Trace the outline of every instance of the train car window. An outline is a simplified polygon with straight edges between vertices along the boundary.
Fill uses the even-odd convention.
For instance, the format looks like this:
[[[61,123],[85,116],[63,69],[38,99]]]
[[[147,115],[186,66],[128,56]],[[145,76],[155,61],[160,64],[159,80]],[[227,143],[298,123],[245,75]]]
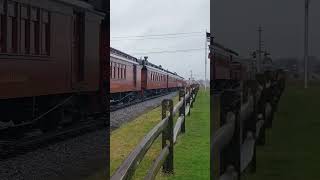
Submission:
[[[6,27],[7,29],[6,22],[6,6],[3,0],[2,2],[1,0],[0,5],[0,52],[4,53],[5,51],[6,53]]]
[[[78,82],[83,81],[85,76],[84,67],[84,38],[85,18],[84,13],[76,11],[74,11],[73,14],[73,25],[72,48],[74,66]],[[45,10],[41,10],[41,43],[41,55],[49,55],[50,53],[50,14],[49,12]]]
[[[123,78],[123,65],[120,65],[121,78],[122,80]]]
[[[120,79],[120,64],[117,64],[118,70],[118,74],[117,79]]]
[[[119,64],[119,77],[117,78],[122,79],[122,66],[123,65]]]
[[[123,77],[123,79],[125,79],[124,75],[125,71],[125,65],[122,65]]]
[[[17,3],[15,2],[8,2],[8,10],[7,27],[7,42],[8,52],[11,53],[17,53],[18,37],[17,20]]]
[[[126,68],[126,64],[124,67],[124,79],[126,79],[126,73],[127,69]]]
[[[117,72],[118,74],[117,69],[117,63],[115,63],[114,66],[114,79],[117,79]]]
[[[41,15],[42,13],[41,30],[41,41],[42,39],[41,46],[41,54],[44,55],[49,55],[50,53],[50,13],[48,11],[44,10],[43,9]],[[79,16],[81,16],[79,20],[81,21],[80,24],[80,26],[83,26],[84,20],[84,18],[82,14]],[[83,28],[81,27],[81,32],[79,33],[83,34],[82,30]]]
[[[113,63],[113,77],[115,80],[116,74],[116,63]]]
[[[32,7],[30,10],[30,54],[38,55],[40,51],[40,24],[39,11],[41,11],[37,8]]]
[[[109,78],[112,79],[113,71],[113,69],[112,64],[114,63],[110,62],[110,72],[109,70],[110,75],[109,73]]]
[[[20,45],[21,53],[24,54],[29,54],[30,46],[30,28],[29,13],[29,9],[27,6],[23,5],[22,5],[20,9],[21,18],[20,23]]]

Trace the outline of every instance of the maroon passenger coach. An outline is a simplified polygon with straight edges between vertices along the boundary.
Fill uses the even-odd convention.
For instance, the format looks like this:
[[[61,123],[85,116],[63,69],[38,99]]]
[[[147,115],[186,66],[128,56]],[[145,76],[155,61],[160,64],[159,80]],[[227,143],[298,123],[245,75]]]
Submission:
[[[0,83],[0,120],[4,125],[0,129],[19,126],[38,125],[44,131],[53,130],[65,120],[71,122],[80,120],[86,116],[100,111],[99,101],[102,91],[101,87],[102,81],[106,81],[106,77],[101,75],[102,63],[101,51],[106,51],[107,33],[102,25],[105,14],[98,10],[94,5],[84,1],[52,0],[31,1],[19,0],[0,1]]]

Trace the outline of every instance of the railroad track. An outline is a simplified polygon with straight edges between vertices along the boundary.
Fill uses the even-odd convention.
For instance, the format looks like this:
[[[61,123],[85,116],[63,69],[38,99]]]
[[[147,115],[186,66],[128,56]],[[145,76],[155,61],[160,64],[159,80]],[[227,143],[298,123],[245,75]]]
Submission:
[[[129,102],[129,103],[118,105],[110,106],[110,112],[114,112],[114,111],[128,107],[139,103],[153,99],[160,97],[165,96],[173,92],[168,92],[166,93],[165,93],[157,95],[150,97],[149,97],[142,99],[138,99],[134,101]]]
[[[40,148],[57,142],[66,140],[76,136],[91,132],[99,129],[106,128],[107,122],[107,117],[101,117],[101,118],[94,120],[93,119],[88,121],[79,123],[73,126],[63,128],[59,130],[53,132],[49,132],[44,134],[35,132],[31,135],[22,138],[16,139],[0,139],[0,161],[4,160],[29,152],[34,151]]]
[[[0,138],[0,161],[3,160],[27,153],[57,142],[66,140],[76,136],[91,132],[102,128],[106,128],[107,121],[108,117],[103,116],[96,120],[92,119],[87,120],[74,125],[61,128],[55,131],[46,133],[42,133],[39,131],[35,130],[29,133],[27,133],[22,137],[9,138],[10,136],[6,138]],[[138,100],[126,104],[115,106],[111,106],[110,109],[111,112],[143,102],[170,94],[171,92],[166,93]]]

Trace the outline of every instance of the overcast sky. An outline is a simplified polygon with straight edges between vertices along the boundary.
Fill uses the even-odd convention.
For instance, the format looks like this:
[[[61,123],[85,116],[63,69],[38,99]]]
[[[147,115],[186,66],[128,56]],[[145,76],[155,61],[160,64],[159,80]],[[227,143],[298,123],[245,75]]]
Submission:
[[[258,47],[258,34],[257,30],[260,23],[265,31],[262,34],[265,46],[272,54],[275,57],[303,57],[304,23],[304,0],[214,0],[213,7],[212,27],[216,41],[217,41],[239,52],[241,55],[246,56],[254,49]],[[320,1],[318,0],[311,0],[310,9],[310,50],[309,54],[311,55],[320,56]]]
[[[190,70],[193,70],[193,77],[204,79],[205,47],[205,34],[206,28],[209,32],[210,24],[210,0],[122,0],[111,0],[111,47],[118,49],[139,58],[145,56],[149,57],[149,61],[153,63],[175,72],[186,78],[190,78]],[[137,37],[119,38],[119,37],[152,35],[180,33],[189,33],[192,32],[203,32],[201,33],[184,34],[171,36]],[[187,52],[171,53],[147,53],[150,52],[172,51],[179,50],[186,50],[189,49],[199,49]]]

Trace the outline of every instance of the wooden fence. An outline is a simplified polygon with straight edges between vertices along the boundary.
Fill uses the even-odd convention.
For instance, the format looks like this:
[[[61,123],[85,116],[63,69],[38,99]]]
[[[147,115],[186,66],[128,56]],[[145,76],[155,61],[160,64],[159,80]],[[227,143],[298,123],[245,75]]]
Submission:
[[[162,119],[141,141],[123,162],[118,168],[112,176],[110,180],[127,180],[132,178],[137,167],[142,160],[149,149],[157,138],[162,134],[162,149],[158,157],[154,161],[145,178],[147,180],[154,179],[162,167],[163,172],[169,174],[173,173],[174,169],[173,161],[174,155],[174,145],[180,132],[185,134],[185,119],[186,115],[190,115],[191,109],[196,98],[200,86],[193,86],[190,88],[179,91],[179,102],[173,107],[173,101],[168,99],[162,101]],[[173,119],[178,112],[179,114],[175,126]]]
[[[218,179],[222,180],[235,179],[240,179],[241,175],[244,171],[255,172],[256,168],[256,146],[265,144],[265,130],[272,127],[273,116],[276,110],[281,95],[284,89],[284,74],[280,71],[266,73],[257,75],[255,80],[245,81],[246,82],[235,81],[217,80],[214,86],[214,90],[211,95],[211,133],[211,179]]]

